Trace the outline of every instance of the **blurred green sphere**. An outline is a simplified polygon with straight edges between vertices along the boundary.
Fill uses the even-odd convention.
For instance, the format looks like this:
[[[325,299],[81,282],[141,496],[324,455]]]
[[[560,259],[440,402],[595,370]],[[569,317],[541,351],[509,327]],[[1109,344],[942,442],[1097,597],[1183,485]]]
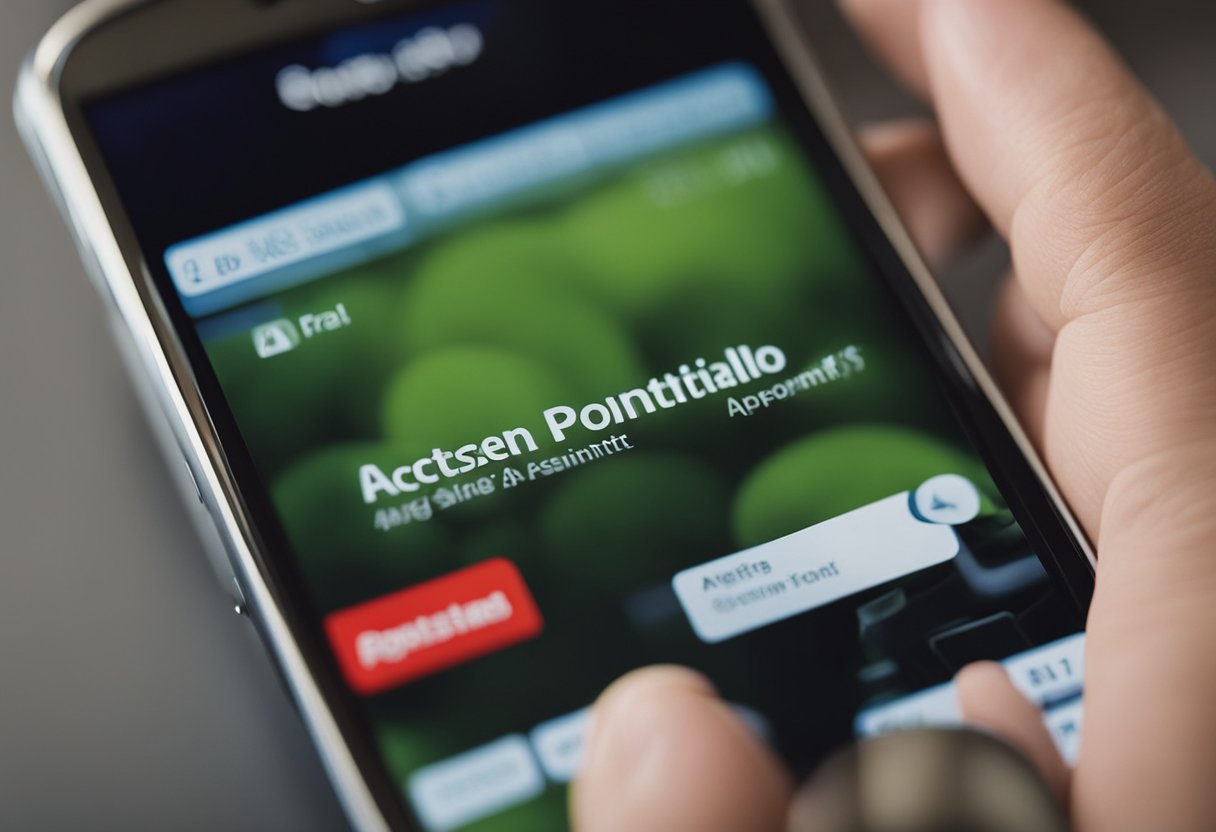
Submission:
[[[389,384],[384,410],[384,434],[414,450],[415,455],[428,456],[435,447],[453,451],[462,446],[521,427],[529,429],[538,445],[548,440],[542,417],[545,409],[577,399],[571,396],[569,388],[558,376],[537,361],[505,349],[471,346],[443,348],[428,353],[407,364]]]
[[[645,370],[628,331],[605,312],[572,293],[566,285],[575,266],[560,251],[560,233],[541,234],[526,223],[512,223],[448,241],[419,268],[404,301],[402,336],[414,354],[450,345],[501,347],[530,359],[554,373],[582,396],[592,398],[639,383]]]
[[[727,536],[728,489],[721,475],[713,468],[691,457],[630,451],[617,458],[601,460],[568,475],[541,514],[542,539],[552,567],[565,570],[571,579],[595,583],[598,592],[637,587],[637,576],[660,572],[692,553],[707,560]]]

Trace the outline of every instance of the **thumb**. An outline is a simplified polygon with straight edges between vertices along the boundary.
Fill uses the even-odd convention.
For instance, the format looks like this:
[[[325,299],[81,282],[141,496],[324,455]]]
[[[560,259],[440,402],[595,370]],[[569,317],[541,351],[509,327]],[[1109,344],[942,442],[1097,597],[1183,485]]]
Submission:
[[[706,678],[683,668],[663,667],[637,671],[611,686],[595,706],[583,770],[570,798],[573,827],[578,832],[778,832],[783,826],[792,784],[774,756],[718,696]]]
[[[956,680],[959,701],[965,724],[994,735],[1016,750],[1033,765],[1058,800],[1065,801],[1069,787],[1070,773],[1048,732],[1039,709],[1018,691],[1001,665],[990,662],[982,662],[965,667]]]
[[[1216,667],[1212,662],[1212,634],[1216,632],[1216,567],[1211,544],[1216,535],[1216,442],[1196,443],[1148,458],[1124,471],[1112,484],[1105,502],[1099,546],[1101,559],[1086,648],[1085,728],[1072,792],[1078,829],[1108,832],[1211,829],[1216,814],[1216,792],[1212,788],[1212,771],[1216,769],[1216,724],[1211,715],[1216,696]]]

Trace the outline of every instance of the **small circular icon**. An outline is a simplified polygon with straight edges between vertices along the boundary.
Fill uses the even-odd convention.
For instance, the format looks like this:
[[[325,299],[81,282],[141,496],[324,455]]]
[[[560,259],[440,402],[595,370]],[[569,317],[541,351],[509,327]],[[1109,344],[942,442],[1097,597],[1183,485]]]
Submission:
[[[981,499],[978,490],[967,478],[955,474],[946,474],[931,478],[921,485],[912,496],[912,511],[917,518],[925,522],[946,525],[961,525],[974,519],[980,513]]]

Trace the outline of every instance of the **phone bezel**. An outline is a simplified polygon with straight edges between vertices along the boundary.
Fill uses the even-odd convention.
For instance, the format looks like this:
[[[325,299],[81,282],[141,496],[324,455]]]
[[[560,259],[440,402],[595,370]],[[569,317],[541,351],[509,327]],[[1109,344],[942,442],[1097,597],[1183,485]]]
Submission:
[[[255,621],[284,676],[352,822],[363,830],[409,827],[397,789],[388,780],[335,672],[321,672],[333,659],[296,636],[303,625],[296,604],[278,580],[216,430],[188,357],[145,263],[136,236],[83,117],[81,103],[100,92],[125,87],[253,48],[432,4],[418,0],[386,0],[373,6],[348,0],[290,0],[269,6],[246,0],[90,0],[72,11],[49,33],[25,67],[19,83],[16,110],[21,127],[76,234],[84,258],[113,305],[118,330],[136,364],[133,375],[146,384],[186,458],[201,495],[221,533],[231,565]],[[1092,590],[1093,552],[1035,452],[964,333],[848,130],[817,67],[789,0],[749,0],[758,9],[781,58],[901,271],[912,279],[901,294],[935,354],[970,403],[976,429],[990,438],[1000,430],[1026,468],[1026,479],[1014,483],[1020,496],[1032,493],[1051,513],[1050,521],[1079,555],[1056,563],[1078,604],[1084,607]],[[1052,556],[1060,555],[1061,534],[1053,534]]]

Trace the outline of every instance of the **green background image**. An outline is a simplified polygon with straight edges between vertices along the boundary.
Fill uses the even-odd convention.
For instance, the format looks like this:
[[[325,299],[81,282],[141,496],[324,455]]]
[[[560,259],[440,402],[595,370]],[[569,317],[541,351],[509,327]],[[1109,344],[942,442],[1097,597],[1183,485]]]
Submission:
[[[253,323],[346,306],[353,324],[268,361],[256,358],[247,326],[208,338],[207,348],[241,431],[271,494],[315,606],[326,614],[495,557],[517,564],[546,621],[539,638],[364,700],[391,775],[400,784],[416,769],[584,707],[611,681],[635,667],[664,661],[692,665],[709,674],[727,698],[758,710],[772,726],[775,746],[795,769],[804,770],[851,733],[853,716],[862,705],[947,680],[954,669],[924,645],[934,630],[994,615],[1008,615],[1027,647],[1072,632],[1073,621],[1042,575],[1007,596],[977,597],[948,563],[714,646],[697,640],[670,587],[678,571],[790,533],[952,472],[969,477],[984,492],[983,514],[958,532],[975,555],[1006,562],[1030,555],[1026,541],[961,430],[918,338],[849,236],[791,134],[776,123],[672,151],[592,179],[569,183],[462,223],[397,254],[292,289],[237,313]],[[540,415],[549,407],[600,402],[700,358],[719,362],[727,346],[778,346],[790,361],[783,373],[598,432],[575,428],[563,444],[554,443]],[[357,472],[364,463],[391,469],[517,427],[529,428],[541,449],[405,497],[364,505]],[[866,369],[748,416],[728,416],[727,398],[764,389],[852,345],[861,349]],[[494,493],[388,530],[376,528],[376,511],[482,475],[498,475]],[[501,489],[501,472],[626,433],[634,449],[548,478]],[[551,785],[542,798],[468,827],[489,832],[566,830],[564,786]],[[861,613],[884,603],[916,611],[912,626],[866,631]]]

